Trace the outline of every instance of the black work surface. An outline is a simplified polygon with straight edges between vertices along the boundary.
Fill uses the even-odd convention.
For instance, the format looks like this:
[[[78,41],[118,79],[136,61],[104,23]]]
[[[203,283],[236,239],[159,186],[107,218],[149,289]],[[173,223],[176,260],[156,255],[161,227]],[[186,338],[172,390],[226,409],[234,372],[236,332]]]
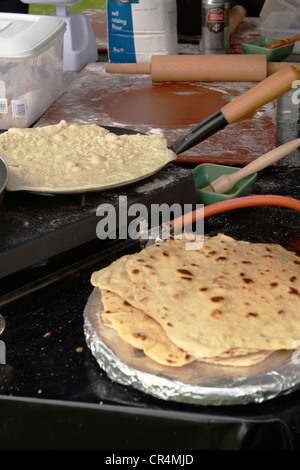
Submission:
[[[83,309],[92,290],[89,280],[91,273],[123,254],[140,249],[137,245],[125,242],[113,242],[103,247],[94,240],[85,246],[81,256],[71,250],[64,260],[62,270],[58,269],[49,281],[13,301],[4,302],[1,311],[6,319],[6,328],[0,338],[6,344],[6,365],[0,365],[0,449],[58,449],[153,450],[254,449],[279,450],[300,449],[300,391],[257,405],[244,405],[225,407],[212,407],[178,404],[153,398],[134,389],[111,382],[101,370],[86,345],[83,330]],[[239,239],[280,243],[289,249],[299,250],[300,230],[300,214],[287,208],[273,207],[254,207],[212,217],[205,221],[205,232],[211,235],[222,232]],[[276,166],[261,172],[253,192],[259,194],[280,194],[300,198],[300,183],[299,150]],[[290,104],[290,95],[280,101],[281,111],[279,118],[279,143],[298,137],[298,107]]]
[[[97,215],[97,209],[101,206],[108,205],[115,209],[119,220],[118,210],[120,198],[126,198],[126,205],[143,204],[150,211],[155,204],[193,204],[195,199],[195,184],[190,171],[171,164],[145,181],[109,191],[74,194],[46,195],[27,193],[7,193],[1,209],[0,244],[0,279],[30,267],[75,248],[97,239],[96,229],[101,217]],[[121,222],[125,227],[128,220],[122,218]],[[122,230],[122,224],[117,228]]]
[[[1,338],[6,344],[7,364],[0,366],[0,411],[1,415],[0,448],[29,448],[56,449],[60,448],[132,449],[174,449],[273,448],[275,441],[280,448],[300,448],[300,437],[296,431],[300,414],[299,405],[299,392],[258,405],[248,405],[233,407],[206,407],[176,404],[155,399],[131,388],[112,383],[100,369],[86,345],[83,333],[83,310],[92,289],[89,281],[91,272],[124,253],[138,248],[118,245],[106,250],[107,258],[101,259],[101,255],[87,257],[85,267],[47,286],[6,305],[2,310],[7,322],[7,326]],[[233,214],[213,217],[205,224],[208,233],[223,232],[229,234],[238,234],[238,238],[265,241],[279,239],[292,245],[299,234],[299,215],[292,213],[289,209],[260,207]]]

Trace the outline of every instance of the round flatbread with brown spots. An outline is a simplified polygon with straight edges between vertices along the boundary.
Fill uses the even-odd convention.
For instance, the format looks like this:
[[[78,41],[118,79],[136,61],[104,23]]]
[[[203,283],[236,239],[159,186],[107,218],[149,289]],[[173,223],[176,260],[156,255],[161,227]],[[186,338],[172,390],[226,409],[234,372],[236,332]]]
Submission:
[[[103,307],[99,315],[101,322],[105,325],[113,328],[120,336],[124,340],[136,348],[140,349],[149,357],[159,363],[174,367],[178,367],[195,360],[195,359],[184,351],[178,348],[170,339],[159,324],[148,315],[138,308],[133,295],[132,284],[127,272],[126,267],[127,263],[130,259],[130,255],[124,255],[106,267],[93,273],[91,279],[93,286],[101,288]],[[271,351],[258,351],[251,349],[234,348],[224,352],[218,356],[212,357],[201,358],[202,362],[237,367],[255,365],[262,361],[270,355]],[[138,257],[136,262],[140,263],[144,261],[144,257]]]
[[[143,252],[132,255],[126,264],[126,269],[132,284],[132,293],[136,305],[160,324],[171,341],[189,354],[197,358],[218,356],[233,348],[260,350],[268,350],[293,349],[293,343],[300,338],[300,257],[278,245],[239,241],[221,234],[215,237],[205,237],[203,248],[194,250],[186,249],[186,239],[167,240],[163,243],[147,247]]]
[[[142,311],[134,307],[115,293],[110,291],[102,290],[101,292],[103,308],[99,315],[103,324],[116,330],[121,338],[135,348],[141,350],[150,358],[161,364],[175,367],[179,367],[194,361],[195,359],[172,343],[158,323]]]
[[[122,340],[139,350],[143,351],[144,354],[159,364],[175,367],[181,367],[197,360],[188,354],[173,343],[158,323],[139,309],[134,307],[118,295],[113,292],[102,289],[101,294],[103,307],[99,314],[99,318],[103,325],[114,329]],[[227,366],[234,366],[239,367],[255,365],[261,362],[270,355],[273,351],[259,351],[238,349],[225,352],[219,356],[207,358],[201,358],[202,362]]]
[[[265,359],[273,350],[292,349],[300,333],[299,317],[300,313],[299,282],[300,257],[278,245],[253,243],[238,241],[221,234],[216,237],[205,237],[203,246],[193,245],[186,238],[174,239],[148,247],[139,253],[123,256],[104,268],[93,273],[91,283],[110,297],[110,302],[119,302],[117,315],[108,323],[112,309],[102,312],[102,321],[114,327],[123,338],[135,335],[135,347],[142,348],[142,336],[136,330],[147,331],[147,325],[155,321],[155,332],[150,341],[156,341],[155,355],[158,362],[164,361],[158,345],[162,343],[182,352],[182,357],[192,357],[202,361],[216,364],[241,366],[255,364]]]

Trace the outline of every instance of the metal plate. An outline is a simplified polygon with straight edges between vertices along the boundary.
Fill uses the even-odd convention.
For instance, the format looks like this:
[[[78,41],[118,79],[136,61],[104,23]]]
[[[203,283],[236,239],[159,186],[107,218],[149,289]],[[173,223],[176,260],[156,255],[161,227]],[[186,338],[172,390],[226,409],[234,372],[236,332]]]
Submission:
[[[120,183],[112,184],[105,186],[89,188],[84,188],[68,190],[56,190],[46,191],[30,189],[31,190],[22,190],[35,194],[45,195],[47,196],[63,194],[81,194],[111,190],[127,186],[144,181],[157,173],[167,166],[167,163],[153,171],[137,178],[135,178]],[[104,128],[113,133],[117,135],[127,134],[131,135],[136,134],[143,134],[133,130],[120,128],[116,127],[102,126]],[[176,160],[176,156],[174,153],[174,161]],[[16,189],[12,191],[17,191]]]
[[[6,163],[3,159],[4,158],[0,157],[0,203],[1,203],[5,194],[7,182],[8,182],[9,175],[9,171],[8,167]]]
[[[135,388],[160,399],[184,403],[215,406],[259,403],[293,391],[299,388],[300,382],[300,372],[299,361],[292,353],[285,351],[275,352],[260,364],[249,367],[225,367],[217,365],[209,365],[197,361],[181,368],[172,368],[160,365],[145,356],[142,352],[135,349],[123,341],[113,329],[103,326],[97,317],[102,305],[100,289],[95,288],[89,298],[84,311],[84,330],[87,343],[102,370],[106,372],[109,378],[118,383]]]

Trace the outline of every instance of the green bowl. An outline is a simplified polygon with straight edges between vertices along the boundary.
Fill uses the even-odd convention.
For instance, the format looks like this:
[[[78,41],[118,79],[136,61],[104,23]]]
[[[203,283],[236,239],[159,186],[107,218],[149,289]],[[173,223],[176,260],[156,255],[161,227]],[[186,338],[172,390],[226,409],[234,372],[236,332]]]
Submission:
[[[250,194],[256,181],[257,173],[246,177],[236,183],[231,190],[224,194],[203,189],[209,185],[213,181],[221,175],[230,174],[237,172],[239,168],[208,163],[198,165],[193,171],[193,174],[196,186],[197,196],[197,202],[201,204],[208,205],[222,201],[245,196]]]
[[[267,58],[267,61],[277,62],[282,60],[289,56],[292,52],[295,45],[295,43],[285,45],[278,47],[274,49],[269,49],[265,47],[266,45],[279,40],[278,38],[264,37],[260,37],[253,40],[246,42],[242,42],[242,47],[245,54],[265,54]]]

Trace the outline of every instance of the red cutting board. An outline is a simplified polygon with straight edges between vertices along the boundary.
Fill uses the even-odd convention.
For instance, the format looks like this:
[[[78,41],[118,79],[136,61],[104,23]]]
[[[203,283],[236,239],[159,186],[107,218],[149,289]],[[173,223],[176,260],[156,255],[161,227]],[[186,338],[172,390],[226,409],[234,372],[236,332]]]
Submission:
[[[255,85],[247,82],[172,83],[152,84],[151,76],[143,75],[106,74],[104,62],[90,63],[80,72],[71,84],[35,125],[41,126],[58,123],[62,119],[75,123],[95,123],[102,126],[110,126],[136,130],[143,133],[153,132],[163,132],[170,145],[189,128],[197,124],[229,102]],[[244,165],[276,146],[276,101],[273,101],[240,121],[231,125],[178,157],[179,162],[206,162],[237,165]]]

